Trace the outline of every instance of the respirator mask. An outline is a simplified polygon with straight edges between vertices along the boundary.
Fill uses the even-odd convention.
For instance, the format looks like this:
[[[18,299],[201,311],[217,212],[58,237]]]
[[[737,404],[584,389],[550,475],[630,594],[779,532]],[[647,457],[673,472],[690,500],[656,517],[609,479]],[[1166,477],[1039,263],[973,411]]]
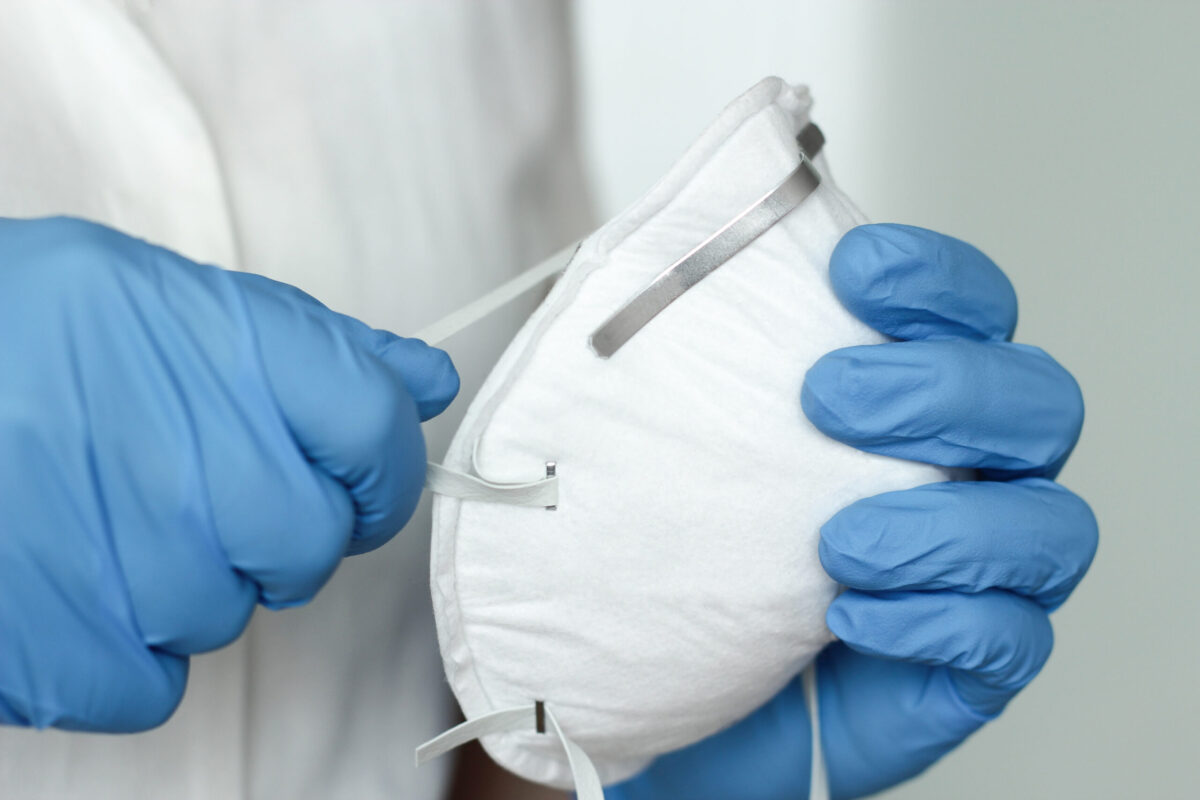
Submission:
[[[428,487],[434,492],[431,579],[433,602],[446,675],[468,721],[418,750],[421,761],[476,737],[499,764],[528,780],[578,791],[581,800],[602,797],[600,785],[632,777],[659,755],[697,742],[750,714],[806,669],[832,637],[824,613],[838,590],[817,559],[820,525],[857,499],[955,477],[948,470],[862,452],[828,438],[806,420],[798,399],[807,368],[832,349],[885,341],[839,305],[826,275],[830,254],[843,233],[866,220],[831,181],[807,91],[770,77],[734,101],[646,196],[577,245],[449,322],[443,333],[566,266],[555,286],[517,334],[474,399],[441,465],[430,465]]]

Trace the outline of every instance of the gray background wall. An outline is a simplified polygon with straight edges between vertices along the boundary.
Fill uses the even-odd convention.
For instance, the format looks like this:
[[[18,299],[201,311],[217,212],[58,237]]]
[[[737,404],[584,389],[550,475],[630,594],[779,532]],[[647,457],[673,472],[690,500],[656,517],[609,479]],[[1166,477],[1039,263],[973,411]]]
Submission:
[[[886,795],[890,798],[1200,797],[1199,603],[1195,595],[1200,546],[1194,515],[1200,430],[1195,410],[1200,368],[1200,262],[1200,4],[1128,2],[653,2],[582,0],[577,15],[584,117],[597,200],[606,217],[633,200],[658,177],[725,103],[767,73],[811,84],[837,179],[873,219],[921,224],[971,240],[992,255],[1013,278],[1022,302],[1018,340],[1043,346],[1076,374],[1086,393],[1088,413],[1083,439],[1060,480],[1090,500],[1101,522],[1101,549],[1089,578],[1054,619],[1058,644],[1045,672],[994,723],[925,775]]]

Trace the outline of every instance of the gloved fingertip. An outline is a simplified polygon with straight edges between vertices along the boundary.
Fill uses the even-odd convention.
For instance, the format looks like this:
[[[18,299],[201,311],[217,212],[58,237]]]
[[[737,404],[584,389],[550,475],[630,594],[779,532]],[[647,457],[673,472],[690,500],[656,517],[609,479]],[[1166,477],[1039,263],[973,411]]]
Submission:
[[[837,638],[844,642],[852,642],[856,636],[856,629],[846,593],[844,593],[832,601],[826,613],[826,625]]]
[[[443,412],[457,395],[460,388],[460,378],[449,354],[418,339],[395,337],[386,342],[377,352],[386,363],[398,370],[415,401],[421,421],[426,421]]]
[[[449,354],[438,348],[429,347],[427,351],[431,362],[429,384],[429,392],[426,396],[418,398],[418,409],[423,422],[440,414],[453,402],[461,387],[460,377]]]
[[[887,229],[892,226],[885,224],[867,224],[856,227],[845,233],[835,246],[830,259],[830,278],[839,297],[844,293],[855,296],[871,286],[879,272],[879,265],[904,253],[903,249],[898,249]]]
[[[837,570],[837,564],[839,557],[839,550],[828,542],[826,536],[826,527],[822,527],[821,532],[821,537],[818,543],[818,556],[823,568],[828,575],[835,580],[837,580],[833,573]]]
[[[839,300],[852,314],[882,333],[903,340],[957,337],[984,340],[1004,340],[1010,338],[1017,323],[1017,299],[1010,281],[988,256],[967,242],[920,227],[888,223],[863,225],[849,231],[836,246],[830,258],[830,282]]]
[[[801,391],[801,407],[810,421],[825,434],[843,441],[855,441],[858,433],[857,427],[842,413],[838,413],[835,409],[853,410],[855,398],[863,387],[856,359],[844,350],[836,350],[821,357],[807,372]]]
[[[834,580],[843,585],[850,586],[857,586],[862,583],[863,574],[867,565],[862,552],[862,537],[855,535],[856,527],[850,518],[854,513],[847,514],[848,509],[842,511],[821,527],[818,548],[819,560],[826,573]]]

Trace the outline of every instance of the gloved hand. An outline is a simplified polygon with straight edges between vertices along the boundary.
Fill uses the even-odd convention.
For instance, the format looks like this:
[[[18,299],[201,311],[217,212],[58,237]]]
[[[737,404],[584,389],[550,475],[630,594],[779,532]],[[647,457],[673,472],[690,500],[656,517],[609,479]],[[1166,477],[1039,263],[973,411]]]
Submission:
[[[30,221],[0,220],[0,723],[132,732],[159,724],[171,714],[185,690],[189,654],[217,648],[239,636],[257,602],[276,608],[304,603],[321,587],[343,557],[380,546],[405,524],[418,501],[426,466],[420,422],[444,410],[458,389],[458,377],[445,353],[336,314],[297,289],[260,277],[201,265],[101,226],[68,218]]]
[[[801,397],[808,418],[828,435],[864,450],[923,462],[978,469],[979,481],[940,483],[863,499],[835,515],[821,530],[820,557],[828,574],[847,588],[828,609],[827,623],[840,640],[820,654],[818,670],[822,741],[834,798],[868,795],[917,774],[1001,712],[1007,702],[1036,675],[1051,651],[1052,635],[1048,614],[1065,600],[1089,567],[1097,545],[1097,525],[1087,503],[1052,481],[1077,441],[1083,418],[1082,395],[1071,376],[1038,348],[1009,343],[1017,317],[1016,297],[1007,279],[989,259],[969,244],[928,231],[899,225],[868,225],[849,232],[834,251],[830,269],[833,286],[844,305],[867,324],[900,341],[838,350],[821,359],[808,373]],[[645,773],[605,793],[609,800],[769,800],[805,797],[809,786],[811,731],[799,677],[767,705],[731,728],[703,742],[657,760]]]

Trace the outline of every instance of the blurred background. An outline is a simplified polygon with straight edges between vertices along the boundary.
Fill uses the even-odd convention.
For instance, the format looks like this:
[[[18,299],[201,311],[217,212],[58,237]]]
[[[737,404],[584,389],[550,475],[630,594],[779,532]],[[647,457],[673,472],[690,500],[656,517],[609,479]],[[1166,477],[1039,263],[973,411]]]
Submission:
[[[1200,605],[1193,590],[1200,549],[1193,513],[1200,431],[1193,406],[1200,391],[1199,225],[1200,59],[1200,3],[1090,2],[659,2],[581,0],[575,14],[584,135],[599,213],[607,218],[638,198],[729,100],[769,73],[811,85],[835,178],[873,220],[919,224],[956,235],[983,248],[1009,273],[1022,301],[1017,340],[1042,346],[1075,373],[1085,392],[1088,414],[1082,441],[1060,480],[1091,502],[1101,523],[1101,549],[1089,577],[1054,618],[1058,645],[1043,674],[993,723],[925,775],[884,795],[892,800],[944,798],[1197,797],[1200,692],[1194,675],[1200,656]]]
[[[729,101],[768,74],[811,85],[835,178],[871,218],[930,227],[974,242],[1006,269],[1022,301],[1017,340],[1043,346],[1077,376],[1089,405],[1083,439],[1060,480],[1092,503],[1101,524],[1101,547],[1090,576],[1054,618],[1058,645],[1043,674],[992,724],[922,776],[883,795],[890,800],[1053,798],[1197,798],[1200,733],[1200,605],[1192,589],[1200,555],[1192,508],[1198,450],[1200,247],[1200,3],[1084,0],[582,0],[552,7],[541,33],[558,33],[559,14],[570,14],[576,48],[574,71],[559,69],[560,40],[522,39],[517,52],[478,46],[494,31],[507,43],[531,5],[313,1],[0,0],[0,114],[0,132],[25,143],[0,157],[0,216],[77,213],[167,244],[189,255],[282,278],[377,326],[413,331],[536,259],[531,244],[585,223],[575,171],[522,160],[529,135],[489,139],[480,132],[524,133],[522,111],[561,110],[573,79],[596,222],[612,217],[650,187]],[[321,596],[303,611],[256,615],[250,634],[232,647],[195,658],[187,701],[169,725],[136,738],[0,730],[0,787],[70,787],[19,793],[19,797],[358,797],[359,787],[404,786],[390,797],[430,796],[450,762],[411,772],[411,747],[437,732],[446,695],[427,606],[428,500],[409,530],[376,556],[348,561]],[[469,397],[537,299],[529,295],[465,334],[475,340],[453,350]],[[479,800],[491,774],[479,749],[469,750],[457,798]],[[466,408],[463,401],[426,428],[436,458]],[[504,181],[511,166],[518,190],[548,186],[581,203],[550,202],[535,190],[513,200]],[[458,191],[477,201],[486,226],[464,233]],[[564,796],[509,782],[514,800]],[[510,87],[492,70],[516,64]],[[573,167],[570,148],[544,153]]]

